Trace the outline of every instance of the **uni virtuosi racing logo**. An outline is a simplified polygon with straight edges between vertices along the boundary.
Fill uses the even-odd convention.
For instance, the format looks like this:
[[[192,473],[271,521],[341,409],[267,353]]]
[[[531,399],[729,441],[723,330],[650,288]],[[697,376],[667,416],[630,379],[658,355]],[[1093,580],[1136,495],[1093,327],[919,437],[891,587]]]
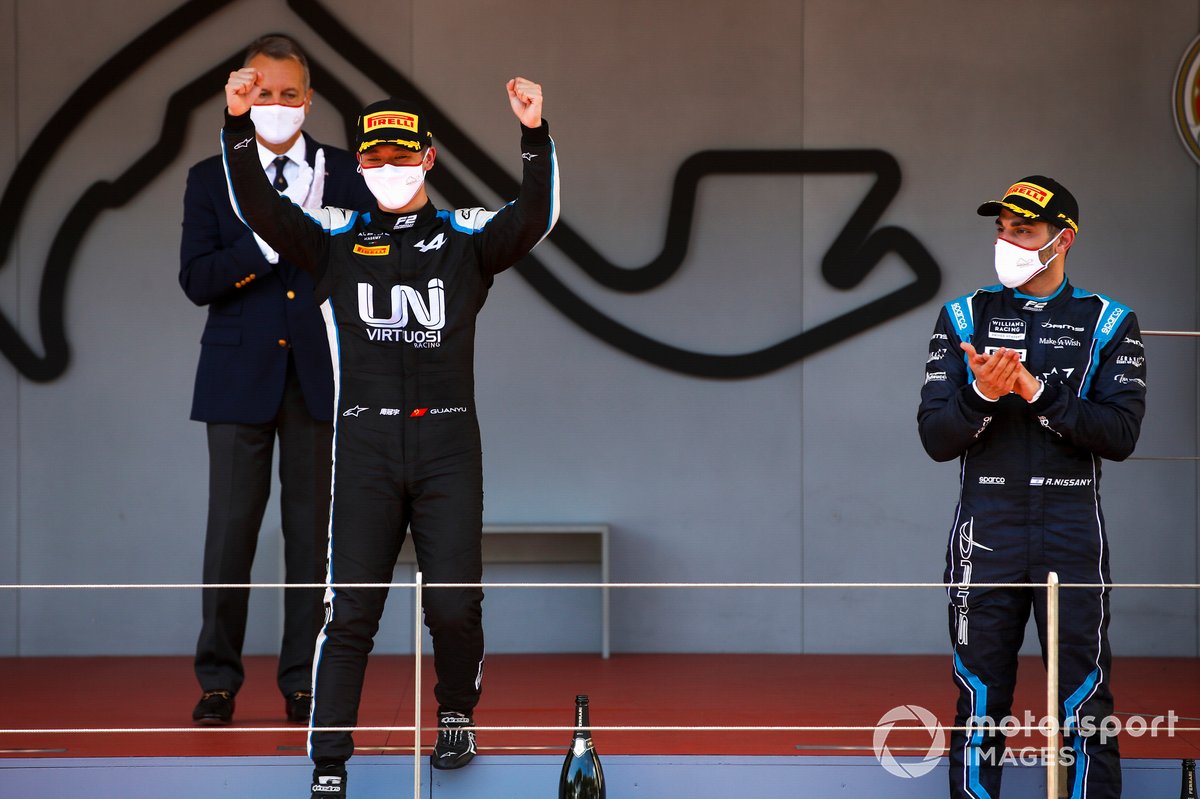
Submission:
[[[1176,73],[1172,95],[1172,108],[1177,131],[1184,146],[1193,158],[1200,164],[1200,35],[1187,46]]]
[[[399,284],[392,286],[390,290],[390,314],[380,314],[376,308],[374,287],[369,283],[358,283],[358,299],[360,319],[367,324],[367,333],[370,341],[404,343],[416,348],[427,349],[441,347],[441,332],[446,323],[446,292],[444,282],[439,277],[428,280],[428,301],[415,287]]]

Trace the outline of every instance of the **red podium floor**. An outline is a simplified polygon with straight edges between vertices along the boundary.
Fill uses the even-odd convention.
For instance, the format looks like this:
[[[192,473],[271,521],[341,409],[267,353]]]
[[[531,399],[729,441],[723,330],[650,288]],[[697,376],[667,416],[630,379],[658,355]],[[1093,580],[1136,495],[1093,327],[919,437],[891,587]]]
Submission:
[[[592,726],[874,726],[888,710],[903,704],[929,708],[945,726],[951,724],[955,691],[950,680],[950,659],[944,656],[848,655],[624,654],[605,660],[593,654],[491,656],[486,661],[483,699],[475,717],[480,726],[570,726],[577,692],[590,695]],[[0,733],[0,757],[151,757],[303,755],[305,740],[303,727],[281,732],[253,732],[255,728],[283,727],[283,703],[274,686],[274,658],[248,657],[246,682],[238,697],[233,726],[216,730],[191,727],[190,712],[199,694],[188,657],[102,657],[98,658],[0,658],[0,727],[4,730],[190,728],[181,732],[128,732]],[[595,731],[596,748],[605,754],[788,755],[871,754],[872,731]],[[1176,727],[1200,727],[1200,659],[1119,658],[1113,669],[1118,718],[1176,715]],[[412,724],[412,658],[379,655],[370,660],[359,725],[403,727]],[[1121,736],[1121,749],[1126,758],[1200,758],[1200,732],[1160,729],[1159,735]],[[480,754],[561,752],[570,740],[568,731],[480,731]],[[1023,657],[1015,716],[1029,709],[1036,720],[1044,715],[1044,673],[1039,659]],[[412,753],[412,732],[357,732],[358,751],[363,754]],[[433,725],[432,662],[427,657],[422,674],[425,700],[424,725]],[[914,745],[926,752],[930,737],[918,729]],[[433,733],[427,730],[422,743],[431,746]]]

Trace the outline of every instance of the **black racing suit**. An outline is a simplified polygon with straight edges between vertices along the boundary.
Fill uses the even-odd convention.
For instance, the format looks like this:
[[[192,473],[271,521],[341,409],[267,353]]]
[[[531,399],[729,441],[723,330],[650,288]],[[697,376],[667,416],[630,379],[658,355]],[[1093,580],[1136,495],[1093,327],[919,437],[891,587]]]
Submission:
[[[1139,434],[1146,392],[1144,351],[1136,318],[1130,309],[1106,297],[1072,287],[1066,280],[1052,297],[1035,298],[995,285],[945,304],[931,339],[918,418],[920,435],[926,451],[937,461],[960,460],[960,497],[948,544],[946,573],[955,681],[960,690],[955,727],[986,716],[999,725],[1011,712],[1018,653],[1032,606],[1045,659],[1045,590],[980,588],[975,583],[1044,582],[1053,570],[1063,583],[1109,584],[1108,548],[1098,490],[1102,458],[1119,461],[1131,455]],[[1120,796],[1120,765],[1116,740],[1087,734],[1111,713],[1109,626],[1109,588],[1060,591],[1060,719],[1066,726],[1071,796],[1093,799]],[[991,729],[951,733],[950,780],[952,797],[998,797],[1005,738]],[[980,354],[1004,347],[1018,351],[1027,369],[1044,383],[1043,393],[1030,404],[1014,393],[991,403],[977,393],[960,342],[971,342]]]
[[[495,274],[513,265],[549,233],[558,215],[558,177],[554,146],[545,123],[538,129],[522,128],[523,179],[519,198],[493,213],[478,208],[439,212],[431,203],[411,214],[362,213],[330,208],[307,213],[271,189],[257,160],[250,115],[227,117],[222,142],[236,208],[246,223],[284,257],[312,273],[326,322],[333,361],[336,397],[333,492],[327,577],[331,583],[392,583],[395,562],[409,526],[425,583],[477,583],[481,581],[482,470],[480,438],[475,409],[473,368],[475,323]],[[322,727],[356,725],[366,660],[386,601],[387,589],[337,588],[326,592],[326,623],[317,642],[310,755],[319,766],[345,762],[354,750],[350,733],[318,731]],[[425,620],[433,638],[439,707],[469,714],[478,702],[484,654],[480,589],[430,589],[424,593]]]

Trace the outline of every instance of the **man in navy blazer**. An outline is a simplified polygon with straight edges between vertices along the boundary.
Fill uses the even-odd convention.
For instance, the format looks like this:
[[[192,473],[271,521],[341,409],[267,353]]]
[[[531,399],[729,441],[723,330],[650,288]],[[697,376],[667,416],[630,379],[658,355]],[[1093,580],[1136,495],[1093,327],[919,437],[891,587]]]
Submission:
[[[333,383],[328,339],[309,275],[281,258],[238,219],[233,210],[220,155],[198,162],[189,172],[184,200],[180,284],[190,300],[208,308],[190,418],[206,423],[209,454],[209,500],[203,571],[204,583],[249,583],[259,531],[270,491],[273,450],[277,437],[280,451],[281,514],[287,583],[320,583],[324,580],[331,479]],[[373,208],[376,203],[358,173],[356,159],[346,151],[322,145],[300,129],[312,101],[307,60],[294,40],[273,34],[251,43],[244,62],[264,75],[264,91],[254,109],[260,158],[276,189],[303,207]],[[244,676],[241,654],[247,618],[248,589],[204,589],[202,621],[194,668],[203,693],[192,720],[203,725],[229,724]],[[313,647],[322,622],[322,589],[286,589],[284,627],[277,676],[289,722],[307,722],[310,715]]]

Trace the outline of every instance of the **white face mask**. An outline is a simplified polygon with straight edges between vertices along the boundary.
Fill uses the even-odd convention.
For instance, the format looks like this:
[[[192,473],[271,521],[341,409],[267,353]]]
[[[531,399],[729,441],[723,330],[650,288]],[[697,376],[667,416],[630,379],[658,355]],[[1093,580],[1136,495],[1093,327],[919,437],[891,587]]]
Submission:
[[[268,105],[253,105],[249,111],[257,133],[263,140],[272,144],[282,144],[286,142],[300,130],[305,118],[305,105],[293,106],[272,104]]]
[[[400,209],[407,205],[416,195],[422,187],[425,177],[424,163],[413,166],[397,166],[389,164],[373,168],[359,168],[368,188],[384,209]]]
[[[1002,284],[1009,288],[1016,288],[1023,285],[1046,269],[1059,253],[1055,253],[1046,263],[1042,263],[1040,257],[1042,250],[1052,246],[1062,234],[1062,229],[1058,234],[1045,245],[1037,249],[1028,249],[998,237],[995,243],[995,269]]]

